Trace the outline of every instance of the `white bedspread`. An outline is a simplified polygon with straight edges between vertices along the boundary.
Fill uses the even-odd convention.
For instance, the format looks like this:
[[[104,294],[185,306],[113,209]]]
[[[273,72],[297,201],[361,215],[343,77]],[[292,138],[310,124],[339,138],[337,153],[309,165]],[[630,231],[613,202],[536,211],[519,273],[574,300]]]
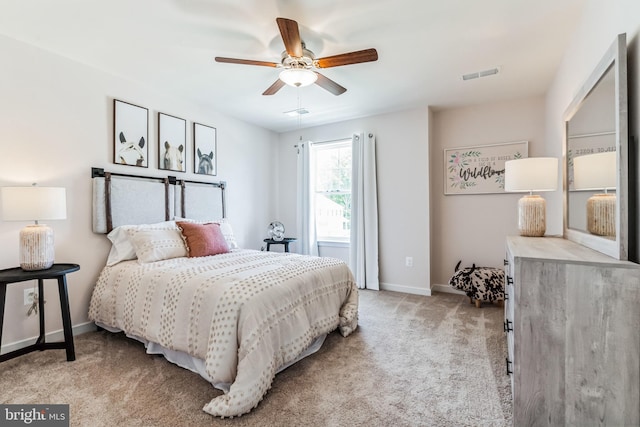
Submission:
[[[143,265],[134,260],[103,268],[91,299],[89,314],[91,319],[174,350],[182,351],[205,361],[207,374],[212,383],[232,383],[229,392],[215,398],[204,406],[203,410],[215,416],[230,417],[246,413],[256,406],[270,387],[278,367],[292,361],[319,336],[338,328],[345,337],[357,328],[358,290],[352,275],[345,263],[337,259],[312,257],[293,254],[239,250],[226,254],[200,258],[177,258]]]

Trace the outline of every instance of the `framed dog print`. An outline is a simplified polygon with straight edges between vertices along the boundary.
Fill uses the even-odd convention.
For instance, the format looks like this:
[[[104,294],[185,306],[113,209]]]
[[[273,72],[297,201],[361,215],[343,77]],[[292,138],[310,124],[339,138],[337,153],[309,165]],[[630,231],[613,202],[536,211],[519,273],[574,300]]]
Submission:
[[[158,153],[159,169],[182,172],[186,172],[186,120],[162,113],[158,113]]]
[[[113,143],[114,163],[118,164],[142,167],[148,167],[148,109],[122,101],[114,99],[114,139]]]
[[[217,141],[216,128],[197,123],[194,123],[193,131],[194,145],[194,172],[198,174],[210,175],[217,176],[217,154],[216,149]]]

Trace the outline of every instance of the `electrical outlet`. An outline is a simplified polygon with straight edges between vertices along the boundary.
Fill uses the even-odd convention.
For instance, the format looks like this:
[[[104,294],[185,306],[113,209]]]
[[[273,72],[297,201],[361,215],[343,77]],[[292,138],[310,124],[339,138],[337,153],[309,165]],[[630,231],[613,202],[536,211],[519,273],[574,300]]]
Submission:
[[[25,306],[29,306],[38,301],[38,292],[33,289],[29,288],[30,289],[24,289],[24,304]]]
[[[413,257],[406,256],[405,263],[406,267],[413,267]]]

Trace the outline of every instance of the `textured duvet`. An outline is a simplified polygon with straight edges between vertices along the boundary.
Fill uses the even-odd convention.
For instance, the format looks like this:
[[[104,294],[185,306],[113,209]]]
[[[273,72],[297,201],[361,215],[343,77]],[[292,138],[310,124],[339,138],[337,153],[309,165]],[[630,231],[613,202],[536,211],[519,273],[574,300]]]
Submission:
[[[227,254],[198,258],[177,258],[143,265],[134,259],[104,268],[100,275],[91,300],[89,315],[92,320],[204,360],[210,382],[231,384],[228,392],[215,398],[204,406],[203,410],[215,416],[230,417],[246,413],[256,406],[270,387],[278,368],[296,359],[316,338],[337,328],[344,337],[356,330],[358,302],[357,288],[349,268],[341,260],[280,253],[239,250]]]

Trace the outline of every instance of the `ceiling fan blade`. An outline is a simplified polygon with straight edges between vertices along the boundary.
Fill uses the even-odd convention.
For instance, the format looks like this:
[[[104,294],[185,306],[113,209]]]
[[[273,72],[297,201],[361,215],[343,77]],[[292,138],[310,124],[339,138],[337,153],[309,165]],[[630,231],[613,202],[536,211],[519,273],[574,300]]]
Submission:
[[[287,53],[293,57],[302,57],[303,55],[301,39],[299,33],[299,28],[296,21],[284,18],[278,18],[276,19]]]
[[[233,58],[219,57],[215,57],[215,62],[228,63],[250,65],[265,66],[272,67],[276,67],[280,64],[274,62],[260,61],[240,59]]]
[[[278,79],[261,95],[273,95],[283,87],[285,86],[285,84],[282,80]]]
[[[319,73],[316,73],[318,77],[315,83],[324,89],[328,91],[337,96],[342,94],[348,90],[334,81]]]
[[[351,52],[317,59],[315,62],[318,68],[327,68],[345,65],[367,62],[377,61],[378,57],[377,50],[372,48],[363,50]]]

